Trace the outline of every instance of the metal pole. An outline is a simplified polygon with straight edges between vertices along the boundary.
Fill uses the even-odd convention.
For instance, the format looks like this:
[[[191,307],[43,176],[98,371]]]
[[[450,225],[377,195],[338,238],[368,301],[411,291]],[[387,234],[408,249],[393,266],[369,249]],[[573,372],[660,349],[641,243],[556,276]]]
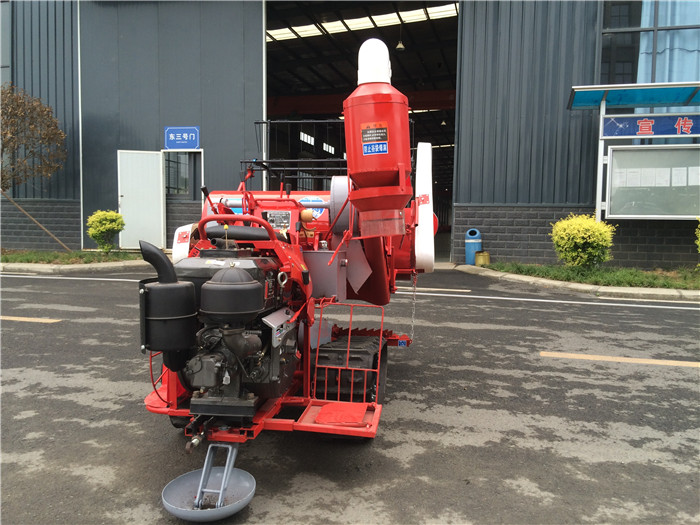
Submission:
[[[599,136],[598,143],[597,177],[596,184],[596,208],[595,212],[596,216],[596,221],[601,221],[602,217],[603,197],[602,199],[603,185],[603,178],[605,150],[605,142],[603,134],[604,124],[604,118],[606,110],[606,101],[603,99],[600,104]],[[605,204],[607,207],[607,202]]]

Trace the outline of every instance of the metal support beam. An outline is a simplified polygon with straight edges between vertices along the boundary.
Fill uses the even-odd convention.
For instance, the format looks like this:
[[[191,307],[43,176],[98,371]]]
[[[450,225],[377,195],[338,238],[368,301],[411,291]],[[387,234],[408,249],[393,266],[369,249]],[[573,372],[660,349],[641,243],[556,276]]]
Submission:
[[[296,115],[339,115],[342,111],[342,102],[350,93],[307,96],[276,96],[268,97],[267,104],[268,117]],[[455,108],[456,90],[434,90],[428,91],[404,92],[409,101],[411,109],[416,110],[438,109],[449,110]]]

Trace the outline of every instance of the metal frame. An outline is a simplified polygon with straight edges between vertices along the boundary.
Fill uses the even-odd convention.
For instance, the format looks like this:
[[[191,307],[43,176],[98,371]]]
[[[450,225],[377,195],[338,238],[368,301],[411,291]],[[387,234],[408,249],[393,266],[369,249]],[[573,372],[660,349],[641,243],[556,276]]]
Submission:
[[[652,150],[700,150],[700,144],[665,144],[663,145],[628,145],[608,146],[606,158],[608,167],[612,165],[613,156],[616,151],[628,151],[641,150],[645,151]],[[607,207],[611,201],[612,185],[612,178],[610,175],[610,169],[608,169],[607,178],[605,186],[606,200],[606,218],[623,219],[638,219],[661,220],[692,220],[696,219],[696,214],[682,215],[631,215],[609,214]],[[697,157],[700,159],[700,153]]]
[[[606,102],[604,97],[599,106],[599,119],[598,142],[597,170],[596,173],[596,206],[595,211],[596,221],[601,221],[603,209],[607,212],[607,201],[603,201],[603,188],[604,166],[607,162],[607,158],[605,155],[605,139],[603,134],[604,126],[604,119],[606,112]],[[572,100],[570,100],[569,107],[571,107]]]
[[[697,134],[679,136],[675,135],[665,135],[641,137],[622,136],[618,137],[604,137],[604,130],[605,118],[611,116],[606,113],[607,104],[604,97],[600,104],[599,117],[597,166],[596,177],[596,201],[595,216],[597,221],[602,221],[604,211],[606,217],[613,217],[608,214],[608,201],[610,193],[610,178],[605,166],[609,166],[609,158],[605,146],[606,141],[636,140],[663,139],[698,138]],[[645,219],[661,219],[665,220],[682,219],[694,219],[696,216],[624,216],[624,218]],[[636,116],[641,118],[658,114],[639,114],[633,114],[615,115],[622,117]],[[661,146],[675,146],[677,145],[638,145],[625,147],[634,147],[653,148]],[[680,113],[663,113],[664,116],[676,116]],[[608,146],[608,149],[622,147]],[[687,144],[677,146],[692,146]],[[614,218],[623,218],[618,215]]]
[[[575,110],[586,109],[595,109],[591,106],[587,106],[573,107],[574,98],[577,92],[605,91],[600,102],[606,102],[607,98],[608,92],[613,91],[636,90],[655,90],[669,88],[695,88],[686,99],[684,102],[660,103],[635,104],[615,105],[615,107],[641,107],[664,106],[679,107],[691,104],[700,90],[700,84],[696,81],[690,82],[675,82],[632,84],[612,84],[600,85],[572,86],[568,103],[566,108]]]
[[[608,214],[607,189],[603,200],[604,193],[605,167],[608,163],[605,147],[605,140],[635,140],[635,137],[604,137],[604,125],[608,107],[627,107],[631,108],[640,107],[679,107],[692,105],[700,92],[700,82],[670,82],[668,83],[627,84],[592,85],[588,86],[572,86],[567,108],[571,110],[594,109],[594,106],[586,106],[572,107],[577,92],[604,92],[598,105],[599,115],[598,148],[596,177],[595,216],[597,221],[602,220],[603,213]],[[610,106],[607,99],[609,92],[629,90],[637,91],[652,90],[657,91],[667,89],[686,88],[692,89],[684,102],[664,100],[658,101],[643,100],[626,103],[617,103]],[[697,137],[697,134],[680,136],[670,135],[637,137],[636,140],[646,140],[655,138],[670,139]],[[634,218],[661,219],[677,219],[677,216],[644,216],[634,216]],[[632,114],[640,117],[657,115],[657,114]],[[669,113],[668,117],[679,113]],[[630,116],[629,114],[619,116]]]
[[[643,113],[607,114],[603,115],[603,126],[605,119],[618,118],[640,118],[653,116],[656,117],[680,117],[691,116],[700,118],[700,113],[684,113],[672,112],[665,113]],[[700,131],[696,132],[697,133],[678,135],[679,134],[667,135],[639,136],[626,135],[628,136],[606,136],[604,140],[624,140],[635,139],[639,140],[652,139],[669,139],[692,138],[700,137]]]

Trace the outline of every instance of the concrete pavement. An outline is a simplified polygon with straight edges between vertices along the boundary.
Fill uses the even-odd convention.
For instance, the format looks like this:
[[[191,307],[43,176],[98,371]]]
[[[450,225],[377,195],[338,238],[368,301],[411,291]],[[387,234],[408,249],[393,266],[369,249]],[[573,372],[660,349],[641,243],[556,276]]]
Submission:
[[[266,431],[240,447],[235,466],[255,476],[257,487],[252,503],[225,523],[311,525],[370,523],[374,525],[616,523],[699,523],[698,476],[700,409],[698,402],[698,304],[611,300],[461,273],[451,266],[419,277],[420,291],[414,300],[406,283],[385,308],[383,325],[396,333],[412,333],[413,345],[389,350],[387,396],[377,437],[369,442],[346,441],[312,433]],[[202,468],[206,445],[187,455],[185,437],[167,419],[144,410],[143,399],[152,391],[148,357],[140,354],[139,315],[135,277],[155,275],[148,271],[2,278],[2,477],[2,524],[171,525],[184,523],[166,512],[160,499],[163,486],[185,473]],[[378,311],[364,308],[356,317],[363,326],[375,326]]]
[[[700,290],[684,290],[657,288],[614,287],[557,281],[536,277],[500,272],[481,267],[469,265],[459,265],[447,262],[438,262],[434,265],[436,270],[455,270],[471,274],[481,275],[493,279],[530,284],[547,288],[565,289],[580,293],[585,293],[600,297],[636,299],[641,300],[682,301],[700,302]],[[141,260],[90,264],[59,265],[51,264],[9,263],[0,263],[0,273],[24,274],[55,275],[82,273],[107,273],[127,270],[142,271],[151,269],[151,265]]]

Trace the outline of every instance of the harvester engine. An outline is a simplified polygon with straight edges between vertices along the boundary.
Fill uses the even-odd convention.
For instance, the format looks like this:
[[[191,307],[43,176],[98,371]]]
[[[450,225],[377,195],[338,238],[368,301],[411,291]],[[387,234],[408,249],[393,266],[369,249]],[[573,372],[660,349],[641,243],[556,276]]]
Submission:
[[[243,256],[231,250],[203,251],[201,257],[183,259],[174,265],[158,251],[143,243],[142,248],[159,271],[158,282],[144,283],[144,348],[157,348],[163,352],[165,366],[177,374],[182,386],[191,392],[190,413],[197,416],[215,416],[228,425],[250,424],[261,400],[280,396],[290,387],[299,359],[297,343],[299,323],[290,321],[293,313],[285,303],[282,286],[287,278],[279,270],[279,262],[272,258]],[[164,282],[173,271],[178,282]],[[166,308],[172,312],[157,311]]]

